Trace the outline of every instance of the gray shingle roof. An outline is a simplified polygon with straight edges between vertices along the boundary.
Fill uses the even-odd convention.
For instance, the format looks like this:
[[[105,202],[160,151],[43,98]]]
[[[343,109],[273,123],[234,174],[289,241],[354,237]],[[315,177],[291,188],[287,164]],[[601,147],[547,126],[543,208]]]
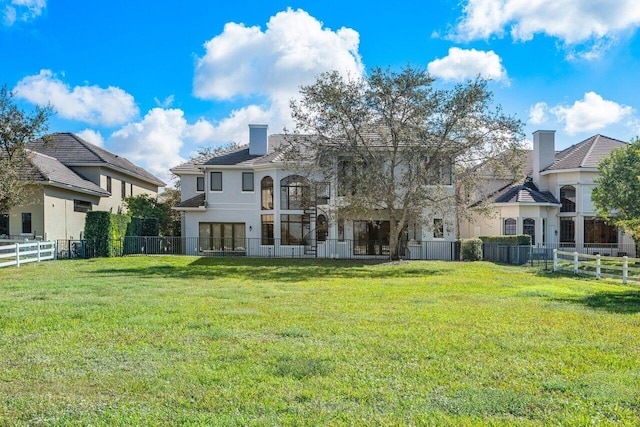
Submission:
[[[22,177],[30,181],[43,182],[54,184],[76,191],[84,192],[104,197],[109,197],[110,193],[88,180],[82,178],[55,158],[36,152],[30,152],[29,162],[22,168],[21,173]]]
[[[101,165],[118,169],[138,178],[162,187],[166,185],[165,183],[144,169],[132,163],[125,158],[112,153],[94,145],[71,133],[55,133],[49,136],[49,143],[45,145],[42,139],[29,142],[28,148],[32,150],[55,158],[64,165],[73,167],[74,166],[90,164]]]
[[[493,197],[495,203],[520,203],[543,204],[560,204],[550,191],[540,191],[528,177],[523,184],[508,186],[498,191]]]
[[[205,196],[204,194],[200,194],[179,203],[174,207],[178,208],[193,208],[204,207],[205,205]]]
[[[556,161],[544,170],[556,170],[584,168],[596,168],[599,162],[602,158],[607,156],[615,149],[624,148],[627,144],[622,141],[600,135],[596,135],[569,147],[555,154]]]

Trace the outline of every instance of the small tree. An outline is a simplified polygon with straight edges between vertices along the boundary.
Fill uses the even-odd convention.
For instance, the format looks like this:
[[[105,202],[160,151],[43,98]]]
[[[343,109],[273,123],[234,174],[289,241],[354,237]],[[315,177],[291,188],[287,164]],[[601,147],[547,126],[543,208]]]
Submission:
[[[637,245],[640,240],[640,138],[636,136],[627,147],[613,151],[608,157],[602,159],[598,166],[601,176],[595,180],[597,186],[592,193],[592,200],[598,211],[598,215],[605,219],[610,224],[625,228],[632,236]]]
[[[523,138],[521,121],[502,114],[500,108],[492,108],[492,94],[487,88],[487,81],[479,78],[446,90],[433,87],[435,80],[426,72],[408,66],[399,72],[375,68],[363,79],[345,79],[339,72],[322,73],[314,84],[301,87],[301,99],[291,103],[295,129],[288,139],[291,144],[288,159],[292,168],[305,168],[309,177],[317,180],[338,183],[338,192],[342,199],[337,214],[343,219],[359,219],[374,218],[377,212],[383,213],[390,222],[390,253],[392,258],[398,258],[401,233],[407,224],[416,223],[431,227],[433,216],[425,217],[428,212],[443,218],[465,215],[481,189],[481,171],[493,166],[510,167],[505,162],[505,152],[515,152]]]
[[[48,129],[48,118],[53,114],[50,106],[42,107],[37,105],[29,115],[17,107],[14,100],[14,95],[4,84],[0,89],[0,213],[7,213],[14,207],[22,203],[27,195],[27,183],[20,174],[28,167],[29,153],[27,149],[27,142],[42,136]]]
[[[147,219],[152,218],[157,220],[159,233],[164,236],[171,236],[175,235],[176,229],[175,221],[179,221],[179,213],[172,209],[180,198],[178,190],[167,190],[158,198],[163,200],[157,200],[145,194],[128,197],[124,200],[127,205],[129,215],[133,217],[143,218]]]

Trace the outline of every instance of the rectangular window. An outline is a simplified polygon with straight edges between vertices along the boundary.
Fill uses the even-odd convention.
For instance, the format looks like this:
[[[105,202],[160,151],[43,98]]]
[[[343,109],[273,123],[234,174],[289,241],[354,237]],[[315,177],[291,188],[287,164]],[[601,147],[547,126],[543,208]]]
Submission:
[[[124,199],[126,198],[126,182],[123,180],[121,183],[121,198]]]
[[[453,181],[453,164],[451,159],[437,159],[435,158],[431,160],[427,159],[426,161],[429,162],[425,180],[425,185],[452,185]]]
[[[89,202],[81,200],[74,199],[74,212],[78,212],[85,213],[92,210],[92,206],[91,202]]]
[[[7,214],[0,214],[0,236],[5,235],[9,236],[9,215]]]
[[[307,238],[308,240],[310,229],[310,220],[309,215],[290,214],[292,215],[281,215],[281,245],[304,245]]]
[[[567,218],[560,218],[560,243],[566,243],[575,244],[575,217],[571,217]]]
[[[212,172],[211,171],[210,176],[211,181],[210,186],[211,191],[222,191],[222,172]]]
[[[343,241],[345,240],[345,236],[344,219],[339,219],[337,223],[338,225],[338,240],[342,242]]]
[[[254,190],[254,176],[253,172],[243,172],[242,175],[242,191],[246,191],[253,192]]]
[[[204,177],[196,177],[196,191],[200,192],[204,191],[204,185],[205,187],[204,181]]]
[[[274,214],[268,214],[266,215],[261,215],[261,234],[262,238],[261,245],[274,245]]]
[[[111,193],[112,191],[112,180],[110,176],[107,176],[106,179],[106,187],[107,192]]]
[[[199,223],[199,245],[200,251],[242,251],[246,249],[245,228],[245,223]]]
[[[133,185],[134,184],[130,183],[130,196],[133,196]]]
[[[618,227],[607,224],[602,218],[592,217],[584,217],[584,243],[593,244],[614,244],[618,243]]]
[[[444,228],[443,219],[434,219],[433,228],[433,230],[434,238],[439,239],[445,238],[444,237]]]
[[[32,214],[30,213],[22,213],[22,233],[25,234],[31,234],[32,232]]]

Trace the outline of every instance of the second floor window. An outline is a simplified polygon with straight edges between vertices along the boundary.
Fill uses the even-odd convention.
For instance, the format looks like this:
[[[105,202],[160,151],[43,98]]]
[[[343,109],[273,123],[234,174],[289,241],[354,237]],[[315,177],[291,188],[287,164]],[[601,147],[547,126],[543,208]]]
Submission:
[[[269,176],[265,176],[261,181],[261,206],[262,210],[272,210],[274,206],[274,186],[273,179]]]
[[[281,209],[286,210],[302,210],[309,202],[309,186],[307,181],[303,176],[293,175],[283,178],[281,181]]]
[[[200,192],[204,191],[204,185],[205,187],[204,181],[204,177],[200,176],[202,177],[196,177],[196,191]]]
[[[107,192],[111,193],[112,191],[112,180],[110,176],[107,176],[106,179],[106,187]]]
[[[211,172],[210,174],[211,182],[211,186],[210,184],[211,191],[222,191],[223,187],[222,186],[222,172]]]
[[[560,200],[562,204],[560,212],[576,212],[576,191],[575,187],[571,186],[563,186],[560,190]]]
[[[250,192],[254,191],[254,176],[253,172],[243,172],[242,175],[242,191],[246,191]]]
[[[121,197],[122,199],[126,198],[126,182],[123,180],[121,183]]]

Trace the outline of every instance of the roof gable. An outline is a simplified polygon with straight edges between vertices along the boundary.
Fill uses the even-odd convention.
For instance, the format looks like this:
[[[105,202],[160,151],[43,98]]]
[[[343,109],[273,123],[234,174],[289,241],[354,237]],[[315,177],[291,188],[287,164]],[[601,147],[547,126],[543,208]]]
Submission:
[[[571,146],[555,154],[556,161],[546,169],[547,171],[586,168],[596,168],[602,158],[609,156],[613,150],[626,147],[627,143],[598,134]]]

